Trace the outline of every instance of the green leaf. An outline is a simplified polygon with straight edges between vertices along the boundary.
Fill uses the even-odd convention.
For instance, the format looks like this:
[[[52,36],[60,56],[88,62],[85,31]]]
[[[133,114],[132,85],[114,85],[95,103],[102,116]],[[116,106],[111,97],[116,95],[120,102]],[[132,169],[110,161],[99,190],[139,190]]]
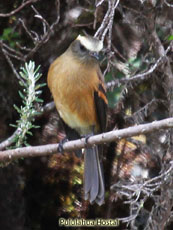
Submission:
[[[43,100],[37,97],[36,98],[36,102],[42,103],[43,101]]]
[[[168,41],[172,41],[173,39],[173,35],[170,35],[167,39]]]
[[[8,124],[12,127],[18,128],[17,127],[17,125],[12,124]]]
[[[40,126],[38,125],[34,125],[31,127],[38,129],[36,128],[40,128]]]
[[[21,113],[21,109],[17,106],[15,104],[13,105],[16,110],[19,114]]]
[[[2,36],[0,38],[5,41],[8,41],[10,46],[10,47],[15,48],[16,44],[16,42],[20,43],[19,38],[20,37],[18,32],[13,32],[15,31],[11,28],[5,28],[3,31]]]
[[[21,91],[19,89],[18,93],[19,92],[20,97],[24,100],[25,100],[25,97]]]
[[[6,28],[5,30],[4,28],[3,35],[2,35],[4,38],[8,38],[9,36],[12,32],[12,28]]]
[[[46,83],[43,83],[36,85],[35,90],[39,90],[38,89],[43,87],[47,85]]]
[[[131,66],[135,68],[139,68],[141,65],[141,59],[139,58],[130,58],[128,62]]]
[[[34,116],[38,116],[41,115],[41,112],[39,112],[35,111],[32,115]]]
[[[32,132],[28,131],[26,133],[31,136],[33,136]]]

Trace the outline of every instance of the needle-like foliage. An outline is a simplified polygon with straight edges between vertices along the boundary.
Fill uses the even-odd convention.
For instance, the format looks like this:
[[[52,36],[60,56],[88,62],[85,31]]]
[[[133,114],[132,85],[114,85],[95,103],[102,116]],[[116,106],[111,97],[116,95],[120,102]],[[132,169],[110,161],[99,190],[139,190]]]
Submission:
[[[16,147],[19,147],[23,145],[28,145],[27,140],[27,135],[32,135],[31,129],[33,128],[37,128],[39,127],[33,124],[35,119],[35,117],[38,113],[35,107],[35,103],[42,103],[43,101],[39,97],[42,91],[39,89],[46,85],[44,84],[39,84],[37,83],[40,78],[43,75],[38,72],[40,67],[39,65],[36,69],[34,62],[30,61],[29,63],[25,63],[25,67],[21,67],[20,75],[21,77],[20,85],[23,87],[23,92],[19,91],[19,94],[22,99],[23,105],[19,108],[18,106],[14,105],[15,108],[19,114],[20,118],[20,119],[15,122],[18,124],[12,126],[16,127],[18,131],[16,137],[15,135],[15,139]]]

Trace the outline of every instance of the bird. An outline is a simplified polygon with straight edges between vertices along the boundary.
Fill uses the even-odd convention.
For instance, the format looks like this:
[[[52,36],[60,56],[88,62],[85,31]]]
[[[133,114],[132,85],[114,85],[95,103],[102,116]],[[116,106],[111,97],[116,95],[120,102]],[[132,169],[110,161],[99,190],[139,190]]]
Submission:
[[[106,95],[106,89],[104,79],[99,64],[99,55],[103,48],[103,42],[97,38],[87,35],[78,35],[76,39],[72,41],[72,42],[64,53],[57,58],[50,66],[48,72],[48,86],[52,94],[60,119],[63,123],[65,132],[68,140],[74,140],[82,137],[86,137],[86,144],[88,138],[92,135],[105,132],[107,120],[107,113],[108,101]],[[96,203],[101,206],[104,202],[105,192],[103,169],[102,161],[103,149],[102,145],[90,147],[86,145],[84,156],[84,199],[89,201],[91,204]],[[77,154],[81,153],[81,149]]]

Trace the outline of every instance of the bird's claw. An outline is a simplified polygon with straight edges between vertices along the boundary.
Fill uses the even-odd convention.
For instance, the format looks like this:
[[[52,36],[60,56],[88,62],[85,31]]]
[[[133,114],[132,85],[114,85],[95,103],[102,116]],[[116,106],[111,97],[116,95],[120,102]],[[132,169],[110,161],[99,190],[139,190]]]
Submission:
[[[65,138],[60,141],[57,149],[58,151],[59,152],[63,154],[64,152],[63,144],[64,145],[67,141],[68,143],[68,139],[66,138]]]
[[[87,134],[89,135],[85,136],[85,147],[87,147],[89,138],[94,135],[92,134]]]

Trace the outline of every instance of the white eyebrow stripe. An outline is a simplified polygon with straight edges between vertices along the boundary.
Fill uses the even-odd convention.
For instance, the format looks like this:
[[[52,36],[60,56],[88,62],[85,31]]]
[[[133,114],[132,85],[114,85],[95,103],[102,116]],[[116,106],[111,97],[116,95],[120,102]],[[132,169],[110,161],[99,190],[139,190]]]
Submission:
[[[99,40],[95,40],[93,38],[93,40],[88,38],[84,36],[79,35],[77,38],[77,40],[79,40],[83,46],[87,48],[89,50],[93,52],[100,52],[103,48],[103,42]]]

